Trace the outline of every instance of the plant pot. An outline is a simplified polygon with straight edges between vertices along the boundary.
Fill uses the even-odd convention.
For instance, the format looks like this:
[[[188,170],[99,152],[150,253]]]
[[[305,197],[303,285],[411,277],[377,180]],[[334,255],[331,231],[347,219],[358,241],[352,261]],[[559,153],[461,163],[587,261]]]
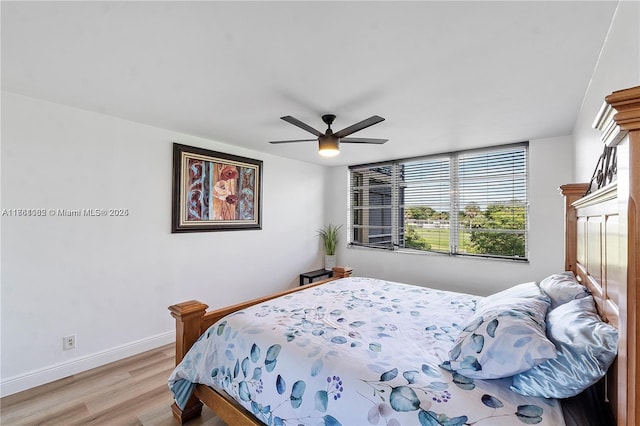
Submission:
[[[332,268],[336,266],[336,255],[325,255],[324,268],[327,270],[332,270]]]

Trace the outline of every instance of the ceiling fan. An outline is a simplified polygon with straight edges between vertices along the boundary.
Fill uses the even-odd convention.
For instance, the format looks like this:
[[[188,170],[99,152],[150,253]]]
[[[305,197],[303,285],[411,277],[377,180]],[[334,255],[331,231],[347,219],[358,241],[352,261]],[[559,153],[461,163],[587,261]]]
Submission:
[[[388,141],[388,139],[358,138],[346,137],[352,134],[385,120],[382,117],[375,115],[334,133],[331,126],[337,116],[330,114],[326,114],[322,116],[322,121],[328,125],[327,130],[323,133],[301,121],[291,116],[285,116],[280,118],[285,121],[316,135],[317,139],[282,140],[278,141],[269,141],[274,144],[318,141],[319,145],[319,154],[324,156],[331,157],[339,154],[339,143],[349,143],[382,144]]]

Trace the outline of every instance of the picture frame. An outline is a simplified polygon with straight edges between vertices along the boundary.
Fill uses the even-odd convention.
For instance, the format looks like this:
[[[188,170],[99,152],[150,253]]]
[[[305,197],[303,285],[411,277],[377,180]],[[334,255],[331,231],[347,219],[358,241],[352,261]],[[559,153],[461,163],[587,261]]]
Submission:
[[[172,233],[244,230],[261,229],[262,197],[262,161],[220,152],[174,143],[173,148],[172,218]]]

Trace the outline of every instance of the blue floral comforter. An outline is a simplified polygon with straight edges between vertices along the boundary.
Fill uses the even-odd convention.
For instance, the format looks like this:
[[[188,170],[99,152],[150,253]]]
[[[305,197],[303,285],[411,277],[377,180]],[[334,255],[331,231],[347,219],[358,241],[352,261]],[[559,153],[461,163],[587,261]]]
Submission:
[[[169,384],[179,406],[184,405],[196,383],[202,383],[225,391],[267,425],[485,425],[490,426],[527,424],[564,425],[559,401],[520,396],[509,389],[510,379],[494,380],[474,380],[440,368],[460,329],[459,325],[474,312],[478,297],[474,296],[366,278],[353,277],[334,281],[260,304],[232,314],[215,324],[203,334],[170,376]]]

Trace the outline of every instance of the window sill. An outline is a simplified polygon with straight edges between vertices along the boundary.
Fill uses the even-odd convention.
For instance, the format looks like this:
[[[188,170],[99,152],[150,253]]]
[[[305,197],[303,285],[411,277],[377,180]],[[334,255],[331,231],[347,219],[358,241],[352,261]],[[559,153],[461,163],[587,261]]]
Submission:
[[[438,257],[444,256],[462,259],[469,259],[485,261],[493,261],[524,264],[529,264],[530,262],[528,258],[519,258],[497,257],[481,255],[467,254],[455,254],[407,249],[394,249],[396,250],[379,248],[356,245],[347,245],[347,249],[364,250],[380,252],[385,252],[406,255],[431,256]]]

